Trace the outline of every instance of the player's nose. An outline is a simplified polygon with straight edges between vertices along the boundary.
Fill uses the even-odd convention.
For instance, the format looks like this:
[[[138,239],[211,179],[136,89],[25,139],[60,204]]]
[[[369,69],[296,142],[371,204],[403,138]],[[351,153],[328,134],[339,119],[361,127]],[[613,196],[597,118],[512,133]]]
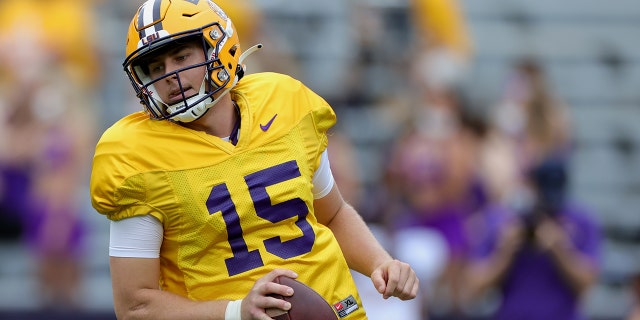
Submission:
[[[177,71],[181,69],[182,67],[179,63],[175,63],[172,58],[166,58],[164,62],[165,74],[172,74],[169,76],[166,78],[177,79]]]

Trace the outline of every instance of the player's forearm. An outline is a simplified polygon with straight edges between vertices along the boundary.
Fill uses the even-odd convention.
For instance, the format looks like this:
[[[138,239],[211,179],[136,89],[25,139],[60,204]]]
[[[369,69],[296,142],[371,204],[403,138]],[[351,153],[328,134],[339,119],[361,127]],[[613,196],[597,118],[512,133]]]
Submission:
[[[161,320],[165,319],[169,320],[196,320],[200,319],[205,320],[224,320],[224,315],[228,301],[219,300],[213,301],[195,301],[164,291],[153,289],[141,289],[128,297],[115,297],[115,309],[118,320],[139,320],[146,319]]]
[[[359,214],[349,205],[345,203],[340,209],[328,226],[333,232],[340,245],[349,266],[352,269],[369,277],[374,269],[383,263],[392,259],[389,253],[382,247]]]

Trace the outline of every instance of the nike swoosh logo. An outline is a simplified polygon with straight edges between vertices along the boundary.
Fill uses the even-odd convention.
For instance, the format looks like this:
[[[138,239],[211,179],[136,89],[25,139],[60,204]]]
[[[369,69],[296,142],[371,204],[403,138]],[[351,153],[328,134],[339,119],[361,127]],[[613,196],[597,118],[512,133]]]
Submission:
[[[276,114],[264,125],[260,124],[260,126],[261,130],[266,132],[270,127],[277,116],[277,114]]]

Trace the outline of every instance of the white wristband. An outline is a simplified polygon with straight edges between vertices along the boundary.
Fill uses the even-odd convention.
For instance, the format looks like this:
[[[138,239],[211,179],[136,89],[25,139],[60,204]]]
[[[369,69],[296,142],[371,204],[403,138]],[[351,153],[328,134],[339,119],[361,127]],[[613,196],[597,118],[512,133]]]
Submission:
[[[225,320],[241,320],[241,307],[242,299],[239,300],[231,301],[227,304],[227,305],[225,313]]]

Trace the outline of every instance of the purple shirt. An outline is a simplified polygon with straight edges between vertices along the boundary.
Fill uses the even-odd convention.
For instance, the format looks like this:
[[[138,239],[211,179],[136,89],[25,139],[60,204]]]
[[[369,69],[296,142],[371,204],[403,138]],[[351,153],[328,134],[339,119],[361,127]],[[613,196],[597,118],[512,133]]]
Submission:
[[[493,319],[499,320],[513,319],[526,320],[530,319],[561,320],[573,320],[584,319],[580,312],[578,297],[563,278],[551,257],[547,254],[530,245],[526,245],[515,257],[511,267],[501,283],[499,289],[502,294],[502,300]],[[594,265],[598,265],[600,260],[599,254],[601,238],[599,227],[595,221],[590,217],[587,211],[574,205],[567,205],[561,214],[560,221],[563,228],[567,231],[572,242],[576,249],[589,258]],[[486,213],[484,227],[476,236],[478,241],[473,249],[474,259],[484,259],[490,255],[496,244],[498,232],[513,216],[503,209],[495,208]]]
[[[407,210],[404,214],[405,218],[398,223],[398,228],[422,227],[431,229],[440,233],[443,237],[447,244],[449,253],[451,257],[462,258],[466,255],[468,243],[464,226],[464,220],[468,213],[465,210],[464,206],[457,204],[444,205],[438,208],[429,210]]]

